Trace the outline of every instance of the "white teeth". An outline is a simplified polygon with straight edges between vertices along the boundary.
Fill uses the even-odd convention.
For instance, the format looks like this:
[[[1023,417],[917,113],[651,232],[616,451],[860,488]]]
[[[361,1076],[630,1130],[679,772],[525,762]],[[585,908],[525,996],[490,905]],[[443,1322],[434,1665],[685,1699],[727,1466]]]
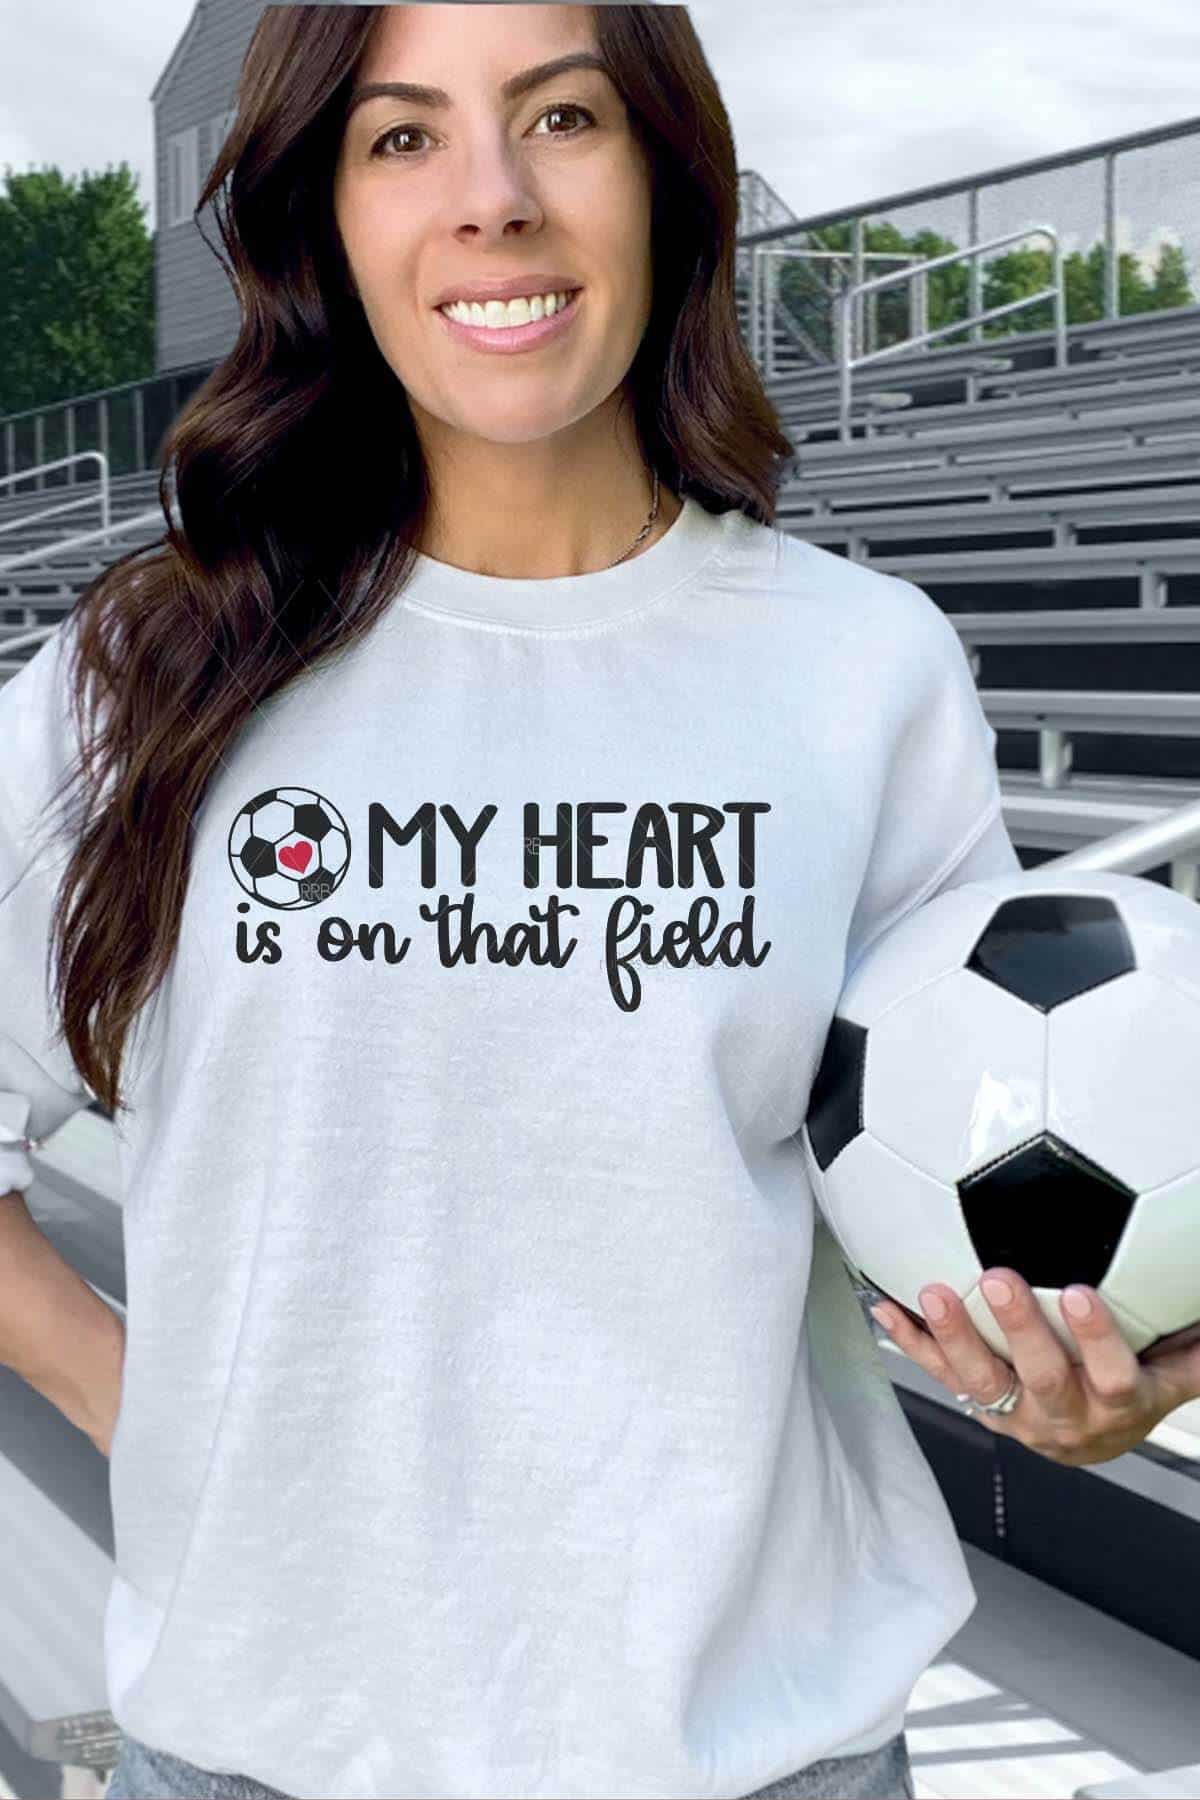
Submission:
[[[444,305],[438,309],[451,318],[461,323],[495,329],[506,329],[539,320],[552,315],[566,304],[573,290],[516,298],[508,301],[490,300],[483,303],[476,301],[458,301]]]

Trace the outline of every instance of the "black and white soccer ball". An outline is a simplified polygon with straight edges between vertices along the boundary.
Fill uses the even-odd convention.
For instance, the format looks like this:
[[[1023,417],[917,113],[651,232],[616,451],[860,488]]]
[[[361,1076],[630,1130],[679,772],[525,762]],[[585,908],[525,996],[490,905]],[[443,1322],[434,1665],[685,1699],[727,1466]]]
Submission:
[[[246,892],[267,905],[290,910],[303,908],[327,899],[342,880],[350,863],[350,841],[346,822],[336,807],[322,795],[302,787],[286,787],[262,792],[242,807],[232,823],[228,845],[230,863],[237,880]]]
[[[1073,1363],[1081,1356],[1058,1305],[1063,1288],[1077,1281],[1097,1290],[1135,1355],[1200,1325],[1200,905],[1170,888],[1127,874],[1042,868],[962,885],[917,908],[868,950],[843,988],[814,1081],[801,1139],[814,1195],[853,1277],[923,1322],[917,1294],[931,1280],[953,1288],[988,1346],[1011,1363],[1006,1339],[977,1284],[988,1268],[1004,1264],[1022,1275]]]

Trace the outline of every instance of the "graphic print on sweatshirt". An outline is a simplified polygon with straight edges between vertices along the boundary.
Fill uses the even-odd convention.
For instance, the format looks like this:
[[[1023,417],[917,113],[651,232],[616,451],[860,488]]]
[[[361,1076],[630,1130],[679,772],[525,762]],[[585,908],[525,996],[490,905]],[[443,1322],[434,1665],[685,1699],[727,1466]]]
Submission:
[[[583,909],[571,899],[572,891],[614,891],[602,925],[604,963],[611,999],[622,1011],[637,1011],[643,990],[640,969],[663,964],[759,968],[771,950],[770,939],[756,940],[754,888],[760,817],[772,810],[766,801],[700,802],[559,801],[548,819],[538,801],[522,802],[520,845],[490,830],[501,809],[492,802],[465,819],[451,802],[424,801],[402,818],[377,799],[365,803],[369,888],[391,888],[398,858],[409,890],[415,881],[431,896],[398,917],[352,919],[329,906],[352,865],[352,838],[346,816],[327,795],[298,785],[260,791],[237,811],[228,838],[228,862],[238,886],[260,906],[290,914],[322,909],[310,930],[260,918],[251,937],[251,899],[238,902],[237,959],[271,964],[308,954],[334,964],[351,957],[394,964],[406,959],[416,930],[429,934],[442,968],[484,962],[558,969],[568,964],[580,941],[573,928]],[[475,889],[489,878],[489,862],[517,851],[522,889],[530,894],[527,919],[483,916]],[[668,919],[662,899],[700,888],[732,891],[726,905],[712,892],[695,893],[684,913],[677,903]]]

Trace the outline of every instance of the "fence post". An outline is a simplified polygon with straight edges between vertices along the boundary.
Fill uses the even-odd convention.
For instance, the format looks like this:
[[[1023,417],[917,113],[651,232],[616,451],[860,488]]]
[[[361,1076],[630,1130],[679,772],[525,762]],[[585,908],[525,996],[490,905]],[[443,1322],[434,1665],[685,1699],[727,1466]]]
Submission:
[[[1119,256],[1117,244],[1116,196],[1116,154],[1110,151],[1104,156],[1105,242],[1105,318],[1113,319],[1119,318]]]
[[[852,265],[851,282],[856,288],[865,278],[865,245],[866,225],[864,216],[859,214],[854,217],[852,229]],[[856,295],[855,302],[854,341],[865,343],[864,322],[864,296]]]
[[[979,254],[974,254],[969,261],[969,289],[968,314],[973,317],[983,311],[983,275]],[[980,190],[973,185],[968,191],[968,243],[974,245],[980,241]],[[977,343],[983,340],[983,324],[976,319],[970,328],[970,341]]]

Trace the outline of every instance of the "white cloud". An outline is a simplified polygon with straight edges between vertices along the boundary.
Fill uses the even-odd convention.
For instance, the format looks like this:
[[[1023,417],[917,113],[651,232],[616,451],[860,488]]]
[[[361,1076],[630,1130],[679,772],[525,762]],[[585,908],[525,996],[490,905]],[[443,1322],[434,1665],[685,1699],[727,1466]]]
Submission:
[[[996,9],[953,0],[769,0],[733,7],[725,0],[696,0],[689,10],[716,74],[733,124],[741,166],[757,168],[801,216],[1042,156],[1194,115],[1200,10],[1189,0],[1066,0],[1010,0]]]

